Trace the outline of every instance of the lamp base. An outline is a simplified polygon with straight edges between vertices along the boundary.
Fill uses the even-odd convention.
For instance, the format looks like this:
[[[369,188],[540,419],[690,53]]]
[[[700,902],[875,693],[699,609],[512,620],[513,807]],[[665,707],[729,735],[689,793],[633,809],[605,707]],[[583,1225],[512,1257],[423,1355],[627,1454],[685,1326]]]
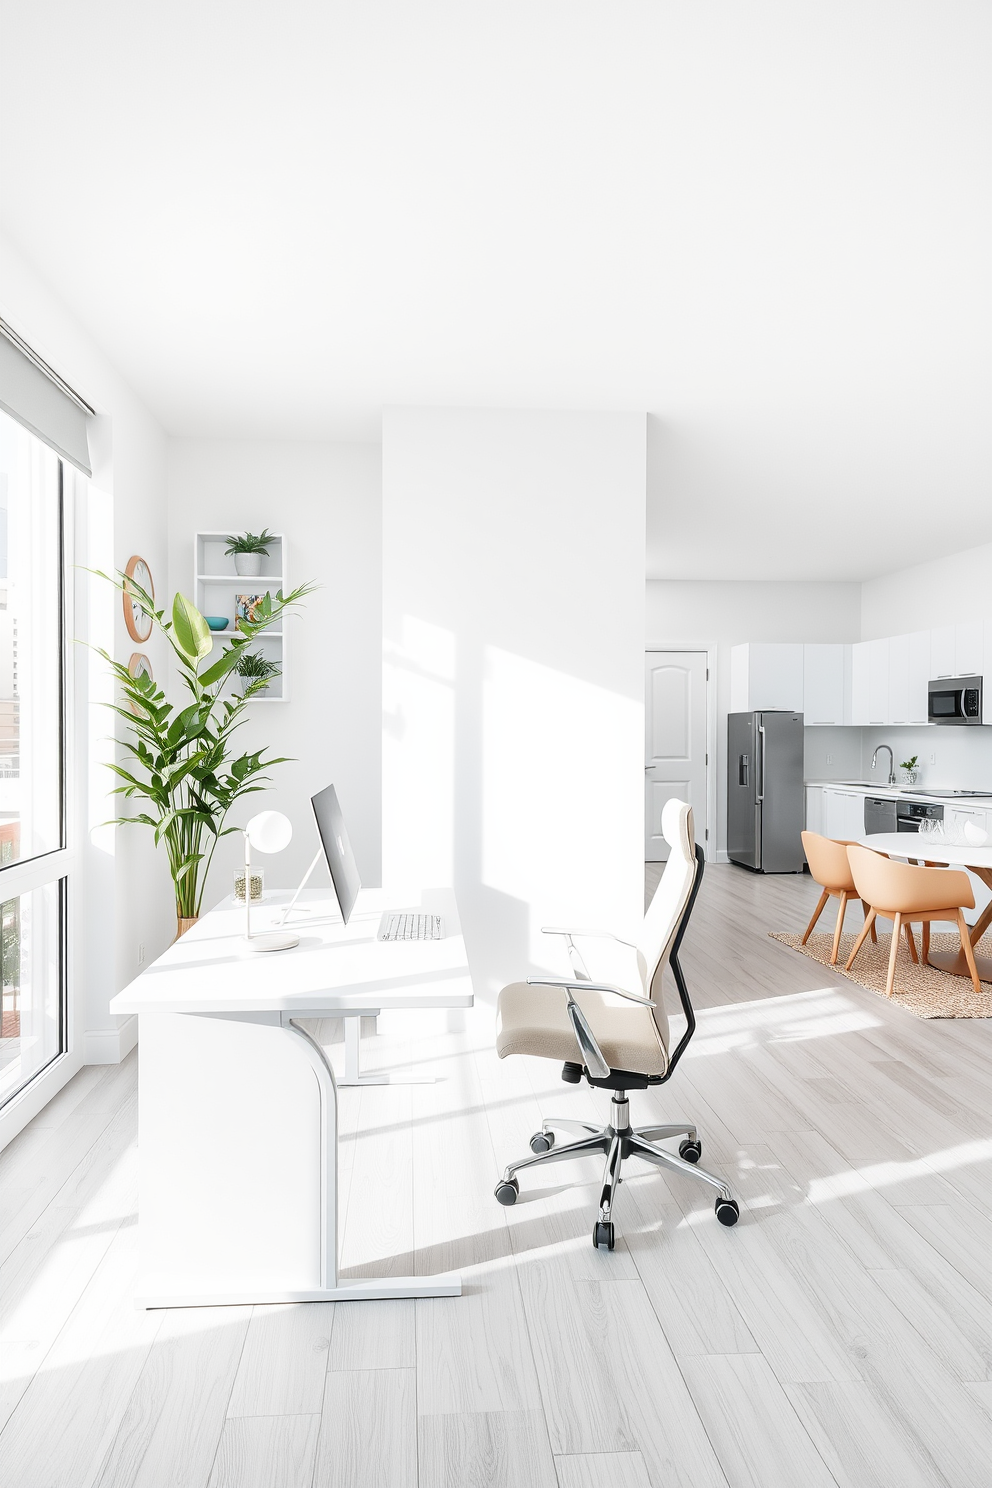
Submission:
[[[266,952],[286,950],[299,945],[299,936],[291,933],[281,932],[254,934],[247,938],[247,948],[254,952]]]

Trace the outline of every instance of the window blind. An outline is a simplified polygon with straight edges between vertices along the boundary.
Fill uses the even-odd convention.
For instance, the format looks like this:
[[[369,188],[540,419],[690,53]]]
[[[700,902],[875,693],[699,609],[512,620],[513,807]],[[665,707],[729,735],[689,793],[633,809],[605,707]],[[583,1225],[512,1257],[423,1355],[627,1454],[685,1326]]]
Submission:
[[[0,320],[0,407],[88,476],[92,474],[88,442],[89,419],[94,412],[4,321]]]

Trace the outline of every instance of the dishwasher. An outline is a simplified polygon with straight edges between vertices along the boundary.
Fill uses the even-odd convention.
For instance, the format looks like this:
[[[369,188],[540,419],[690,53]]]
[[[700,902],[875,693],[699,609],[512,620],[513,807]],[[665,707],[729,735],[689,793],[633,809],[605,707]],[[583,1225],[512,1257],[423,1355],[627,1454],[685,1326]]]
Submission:
[[[902,799],[882,798],[866,796],[864,807],[864,827],[866,835],[882,833],[918,833],[920,820],[927,819],[943,822],[944,808],[942,804]]]

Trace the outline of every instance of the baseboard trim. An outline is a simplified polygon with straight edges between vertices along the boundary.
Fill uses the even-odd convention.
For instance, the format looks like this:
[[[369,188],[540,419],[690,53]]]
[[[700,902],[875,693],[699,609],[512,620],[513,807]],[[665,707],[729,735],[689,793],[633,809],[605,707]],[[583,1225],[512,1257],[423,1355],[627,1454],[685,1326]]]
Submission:
[[[719,864],[726,864],[730,862],[728,851],[723,849],[717,849],[716,862]]]
[[[137,1044],[138,1020],[136,1015],[131,1015],[118,1027],[90,1030],[84,1035],[83,1064],[108,1065],[119,1064]]]

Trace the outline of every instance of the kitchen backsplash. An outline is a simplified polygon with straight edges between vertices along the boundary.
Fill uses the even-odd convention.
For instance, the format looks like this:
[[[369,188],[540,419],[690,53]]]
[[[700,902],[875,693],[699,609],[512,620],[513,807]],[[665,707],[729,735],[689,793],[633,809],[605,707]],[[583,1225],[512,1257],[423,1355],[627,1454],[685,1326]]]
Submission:
[[[888,743],[894,751],[897,779],[901,779],[900,762],[916,754],[919,758],[919,784],[992,791],[992,728],[917,727],[873,726],[860,728],[806,728],[805,733],[805,779],[810,780],[875,780],[884,785],[888,774],[888,757],[884,752],[874,773],[870,768],[871,757],[877,744]]]

